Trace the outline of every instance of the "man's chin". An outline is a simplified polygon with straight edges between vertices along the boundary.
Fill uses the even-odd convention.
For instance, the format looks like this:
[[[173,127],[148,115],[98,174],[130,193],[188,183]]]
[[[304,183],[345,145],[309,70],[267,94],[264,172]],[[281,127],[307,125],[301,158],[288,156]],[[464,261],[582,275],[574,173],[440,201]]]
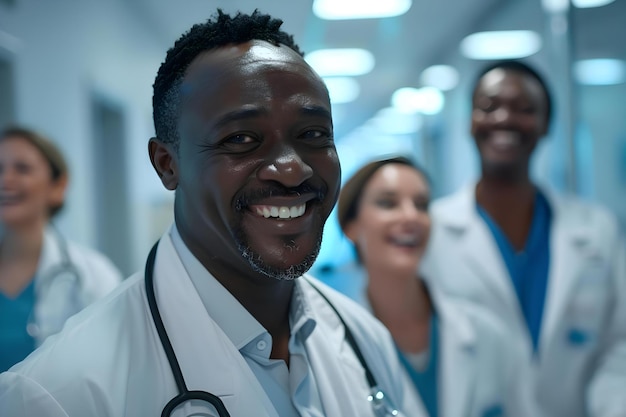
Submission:
[[[526,173],[519,163],[512,162],[508,161],[491,161],[483,163],[483,173],[488,175],[491,177],[497,178],[506,181],[513,181],[517,180],[522,176],[526,176]]]
[[[293,280],[301,276],[311,268],[319,252],[319,245],[315,250],[299,262],[294,263],[286,268],[284,264],[278,266],[269,264],[263,260],[261,256],[254,252],[248,247],[241,247],[241,253],[243,257],[249,264],[254,271],[262,275],[283,281],[288,280]]]

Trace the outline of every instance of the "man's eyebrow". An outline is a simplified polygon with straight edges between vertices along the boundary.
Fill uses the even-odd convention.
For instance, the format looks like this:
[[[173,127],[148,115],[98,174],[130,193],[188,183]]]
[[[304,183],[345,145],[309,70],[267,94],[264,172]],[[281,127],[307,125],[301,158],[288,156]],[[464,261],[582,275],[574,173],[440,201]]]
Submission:
[[[307,116],[312,116],[321,117],[325,118],[332,119],[331,111],[325,107],[321,106],[313,105],[309,105],[307,106],[303,106],[300,110],[300,114]]]
[[[243,108],[245,109],[240,109],[229,112],[221,116],[215,125],[218,128],[222,127],[234,121],[254,118],[259,116],[267,112],[258,108]]]
[[[268,111],[260,108],[245,108],[243,109],[239,109],[226,113],[220,117],[215,124],[215,128],[220,128],[232,122],[242,120],[255,118],[268,113]],[[320,117],[330,119],[332,118],[331,112],[325,107],[314,105],[308,105],[300,108],[299,113],[304,116],[309,116]]]

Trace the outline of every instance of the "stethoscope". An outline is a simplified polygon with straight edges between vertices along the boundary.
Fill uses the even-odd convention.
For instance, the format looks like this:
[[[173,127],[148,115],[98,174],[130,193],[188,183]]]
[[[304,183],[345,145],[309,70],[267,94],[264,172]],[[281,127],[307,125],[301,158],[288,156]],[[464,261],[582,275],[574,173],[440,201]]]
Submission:
[[[72,300],[68,305],[75,307],[72,303],[77,303],[77,295],[81,285],[81,275],[78,269],[72,261],[69,252],[67,241],[55,227],[51,227],[52,232],[57,243],[61,258],[59,262],[41,272],[41,275],[37,278],[36,287],[36,294],[47,294],[49,290],[54,283],[58,283],[61,279],[70,281],[69,284],[72,289]],[[30,315],[27,325],[26,330],[29,335],[34,338],[38,338],[41,334],[41,330],[37,322],[33,311]]]
[[[148,303],[155,327],[164,350],[175,380],[179,393],[167,403],[162,411],[161,417],[169,417],[175,409],[184,403],[191,400],[198,400],[206,402],[212,405],[218,413],[219,417],[231,417],[220,398],[213,394],[203,391],[190,391],[187,387],[178,361],[168,336],[157,305],[153,283],[153,274],[158,241],[152,248],[148,256],[145,267],[145,284]],[[335,307],[328,299],[311,281],[307,281],[322,297],[334,311],[344,327],[346,340],[355,354],[364,370],[370,388],[370,392],[366,399],[370,403],[376,417],[385,417],[396,416],[400,413],[392,404],[384,392],[379,388],[376,380],[365,360],[361,351],[351,331]]]

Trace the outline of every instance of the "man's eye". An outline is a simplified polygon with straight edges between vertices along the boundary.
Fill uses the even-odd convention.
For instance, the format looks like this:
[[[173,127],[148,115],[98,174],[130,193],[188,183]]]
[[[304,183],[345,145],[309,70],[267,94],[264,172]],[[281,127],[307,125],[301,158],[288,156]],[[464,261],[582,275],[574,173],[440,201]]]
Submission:
[[[247,134],[239,134],[231,136],[224,141],[225,143],[238,144],[246,144],[255,142],[255,139],[251,136]]]
[[[331,136],[327,131],[319,130],[309,130],[304,132],[304,133],[299,136],[301,137],[299,138],[312,140],[313,139],[327,139],[331,138]]]
[[[488,102],[490,103],[483,103],[483,104],[479,106],[479,109],[485,112],[493,112],[496,108],[495,104],[492,102]]]
[[[497,106],[496,105],[493,100],[488,100],[490,99],[482,98],[484,99],[479,99],[475,104],[475,108],[485,112],[491,112],[495,110]]]

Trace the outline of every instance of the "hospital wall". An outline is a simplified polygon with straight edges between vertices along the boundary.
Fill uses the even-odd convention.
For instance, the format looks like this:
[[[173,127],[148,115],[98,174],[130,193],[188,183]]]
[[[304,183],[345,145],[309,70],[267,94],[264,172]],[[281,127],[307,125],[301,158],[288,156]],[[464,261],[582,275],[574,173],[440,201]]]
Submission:
[[[98,213],[114,211],[116,206],[125,205],[129,219],[117,219],[122,227],[116,228],[119,248],[128,254],[124,259],[114,259],[126,275],[140,268],[151,243],[161,232],[159,225],[169,218],[166,212],[164,221],[155,222],[153,216],[160,214],[158,206],[171,206],[171,195],[165,191],[154,174],[147,155],[147,143],[153,132],[151,116],[152,85],[156,71],[165,54],[154,40],[154,30],[137,18],[130,2],[122,0],[97,1],[93,0],[60,0],[56,1],[20,0],[13,8],[5,8],[0,4],[0,58],[12,66],[14,116],[12,121],[40,130],[58,142],[67,157],[70,167],[70,182],[68,200],[56,223],[65,235],[80,242],[97,247],[103,245],[97,234],[99,218]],[[122,146],[108,151],[108,160],[101,162],[97,149],[107,148],[108,144],[96,143],[92,111],[94,101],[103,102],[119,110],[122,117],[122,139],[112,146]],[[99,203],[97,196],[110,186],[108,180],[119,170],[124,170],[126,186],[110,192],[115,198]],[[94,171],[94,166],[102,166],[98,173]],[[95,205],[104,204],[104,208]]]

